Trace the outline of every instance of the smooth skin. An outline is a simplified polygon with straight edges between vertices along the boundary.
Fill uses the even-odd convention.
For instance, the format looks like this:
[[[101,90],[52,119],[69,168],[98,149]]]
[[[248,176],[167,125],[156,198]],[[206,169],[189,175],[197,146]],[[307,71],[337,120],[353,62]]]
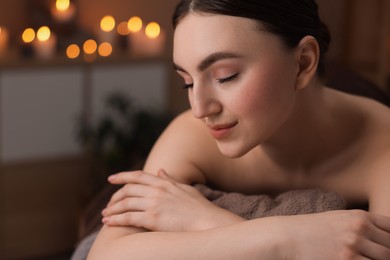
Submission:
[[[180,115],[170,124],[154,146],[142,171],[119,173],[108,178],[111,183],[124,185],[112,198],[106,209],[102,212],[104,225],[91,250],[89,259],[160,259],[390,259],[390,110],[374,101],[332,90],[323,86],[316,73],[319,56],[319,46],[312,36],[305,36],[296,48],[288,50],[277,36],[260,30],[254,22],[248,19],[227,16],[189,13],[180,23],[175,31],[174,46],[174,61],[176,69],[183,78],[188,89],[191,110]],[[190,185],[196,183],[212,184],[222,190],[258,194],[316,187],[339,193],[351,204],[369,203],[369,212],[358,210],[343,210],[314,214],[246,220],[212,204]]]

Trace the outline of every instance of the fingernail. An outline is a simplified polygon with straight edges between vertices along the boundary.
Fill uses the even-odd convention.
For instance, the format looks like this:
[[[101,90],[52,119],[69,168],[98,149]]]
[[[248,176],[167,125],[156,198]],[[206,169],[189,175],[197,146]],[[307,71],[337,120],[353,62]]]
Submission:
[[[105,225],[108,221],[109,223],[109,217],[104,217],[102,220],[102,221]]]
[[[108,178],[109,181],[113,181],[116,177],[116,175],[110,175]]]
[[[107,211],[106,209],[103,209],[101,213],[103,215],[105,215]]]

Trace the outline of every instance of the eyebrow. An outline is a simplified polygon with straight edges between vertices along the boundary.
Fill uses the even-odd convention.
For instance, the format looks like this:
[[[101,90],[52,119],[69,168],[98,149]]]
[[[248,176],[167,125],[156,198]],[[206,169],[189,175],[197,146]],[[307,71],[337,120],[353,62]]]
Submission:
[[[221,60],[228,59],[239,58],[242,56],[235,53],[229,52],[217,52],[211,54],[202,60],[197,67],[198,71],[202,72],[203,71],[210,67],[213,64]],[[175,70],[180,71],[187,73],[183,68],[178,65],[174,63],[173,66]]]

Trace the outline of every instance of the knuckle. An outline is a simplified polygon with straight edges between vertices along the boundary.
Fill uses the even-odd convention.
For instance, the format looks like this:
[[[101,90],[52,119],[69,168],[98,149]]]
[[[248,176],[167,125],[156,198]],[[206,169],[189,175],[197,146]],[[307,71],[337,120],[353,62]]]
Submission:
[[[351,222],[351,226],[353,231],[359,233],[359,234],[364,233],[368,230],[370,225],[369,220],[365,217],[360,217],[358,218],[357,218],[352,221]]]
[[[353,250],[350,248],[343,248],[340,253],[340,259],[345,260],[349,260],[356,259],[357,255],[357,253]]]
[[[119,198],[125,196],[128,191],[128,185],[126,185],[124,186],[115,193],[113,197],[115,196],[115,198]]]
[[[160,198],[164,197],[165,193],[166,195],[167,189],[165,186],[157,186],[155,190],[155,194],[154,194],[156,198]]]
[[[131,176],[137,179],[141,177],[143,175],[144,175],[142,171],[136,171],[132,172]]]
[[[344,241],[345,245],[345,250],[351,250],[357,246],[358,245],[361,238],[360,239],[360,235],[354,232],[352,232],[347,234],[346,233]]]

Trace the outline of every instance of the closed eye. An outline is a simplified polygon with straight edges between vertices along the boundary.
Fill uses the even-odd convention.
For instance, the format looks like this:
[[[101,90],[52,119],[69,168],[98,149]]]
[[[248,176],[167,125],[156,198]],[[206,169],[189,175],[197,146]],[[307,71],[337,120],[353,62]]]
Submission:
[[[237,74],[234,74],[231,76],[225,78],[219,79],[217,79],[217,81],[220,85],[221,84],[234,80],[239,74],[240,73],[235,73]]]

